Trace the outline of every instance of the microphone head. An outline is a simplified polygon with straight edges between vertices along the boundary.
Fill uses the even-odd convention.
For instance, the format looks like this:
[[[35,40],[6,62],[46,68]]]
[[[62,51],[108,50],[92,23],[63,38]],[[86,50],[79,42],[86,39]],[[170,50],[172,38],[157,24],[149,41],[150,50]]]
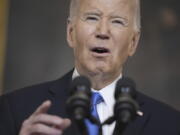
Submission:
[[[91,94],[91,90],[90,87],[91,89],[91,84],[88,78],[84,76],[79,76],[74,79],[73,80],[70,87],[70,95],[72,95],[78,91],[84,92],[88,94],[89,96]]]
[[[74,119],[78,121],[80,121],[88,117],[89,117],[90,111],[90,107],[91,89],[91,84],[89,80],[89,79],[84,76],[78,76],[72,81],[69,92],[70,92],[69,98],[67,99],[66,106],[67,113]]]
[[[116,84],[115,92],[115,96],[116,102],[114,108],[114,115],[117,122],[118,123],[122,123],[126,124],[130,122],[131,120],[135,119],[136,115],[136,113],[139,107],[137,102],[135,101],[136,95],[136,87],[135,82],[131,79],[126,77],[122,77],[124,78],[119,79]]]
[[[123,77],[117,81],[115,91],[115,99],[118,100],[116,99],[120,96],[119,95],[123,94],[127,94],[131,96],[132,98],[136,98],[136,86],[135,82],[131,79],[127,77]]]

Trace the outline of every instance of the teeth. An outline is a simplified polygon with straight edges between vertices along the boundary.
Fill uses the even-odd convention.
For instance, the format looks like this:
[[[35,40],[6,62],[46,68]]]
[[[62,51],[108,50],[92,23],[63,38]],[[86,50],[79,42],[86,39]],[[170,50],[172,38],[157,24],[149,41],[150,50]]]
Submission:
[[[108,51],[108,49],[99,47],[95,47],[97,48],[93,48],[92,51],[98,53],[107,53]]]

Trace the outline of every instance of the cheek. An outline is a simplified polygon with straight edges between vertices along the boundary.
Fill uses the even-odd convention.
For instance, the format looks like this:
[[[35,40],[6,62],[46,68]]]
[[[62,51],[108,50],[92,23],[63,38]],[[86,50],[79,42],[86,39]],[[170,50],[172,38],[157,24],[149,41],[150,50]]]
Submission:
[[[78,22],[76,29],[75,28],[75,33],[76,37],[75,37],[79,44],[87,44],[88,42],[92,37],[95,30],[95,27],[84,22],[80,22],[79,24]]]
[[[85,59],[87,57],[88,53],[89,44],[90,45],[92,44],[91,40],[92,42],[94,29],[93,27],[89,25],[84,23],[85,22],[80,22],[82,23],[77,23],[76,28],[75,26],[74,37],[75,45],[74,50],[75,56],[82,57],[86,57],[84,58],[78,58],[81,59]]]
[[[114,35],[113,38],[114,43],[115,51],[117,51],[121,54],[126,53],[128,53],[129,46],[131,45],[131,32],[126,29],[127,30],[116,30],[113,35]]]
[[[124,35],[125,34],[119,34],[115,37],[114,42],[113,57],[113,61],[116,65],[120,65],[118,64],[122,65],[126,60],[129,54],[130,37],[129,39],[129,37]]]

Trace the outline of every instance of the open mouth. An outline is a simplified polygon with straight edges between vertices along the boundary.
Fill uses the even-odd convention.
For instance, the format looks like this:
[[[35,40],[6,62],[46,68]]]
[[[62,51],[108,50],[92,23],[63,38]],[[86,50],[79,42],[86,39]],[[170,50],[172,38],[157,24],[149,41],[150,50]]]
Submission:
[[[91,51],[99,54],[108,53],[110,52],[109,49],[102,47],[95,47],[91,49]]]

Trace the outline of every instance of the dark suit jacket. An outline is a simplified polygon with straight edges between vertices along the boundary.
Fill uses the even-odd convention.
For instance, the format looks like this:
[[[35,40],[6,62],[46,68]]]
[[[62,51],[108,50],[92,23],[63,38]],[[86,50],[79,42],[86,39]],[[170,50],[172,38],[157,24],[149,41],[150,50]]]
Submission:
[[[11,93],[5,95],[0,98],[0,135],[18,135],[22,122],[31,115],[42,102],[48,99],[52,100],[52,106],[48,112],[50,114],[54,114],[63,117],[68,117],[65,108],[65,103],[67,99],[68,95],[68,88],[70,84],[72,76],[72,71],[71,71],[60,79],[53,81],[33,86],[21,89]],[[124,135],[180,135],[180,113],[176,111],[170,107],[146,96],[138,92],[137,100],[140,106],[140,110],[145,114],[142,117],[138,116],[135,120],[128,125],[123,134]],[[79,135],[79,133],[75,123],[74,123],[63,133],[66,135]]]

